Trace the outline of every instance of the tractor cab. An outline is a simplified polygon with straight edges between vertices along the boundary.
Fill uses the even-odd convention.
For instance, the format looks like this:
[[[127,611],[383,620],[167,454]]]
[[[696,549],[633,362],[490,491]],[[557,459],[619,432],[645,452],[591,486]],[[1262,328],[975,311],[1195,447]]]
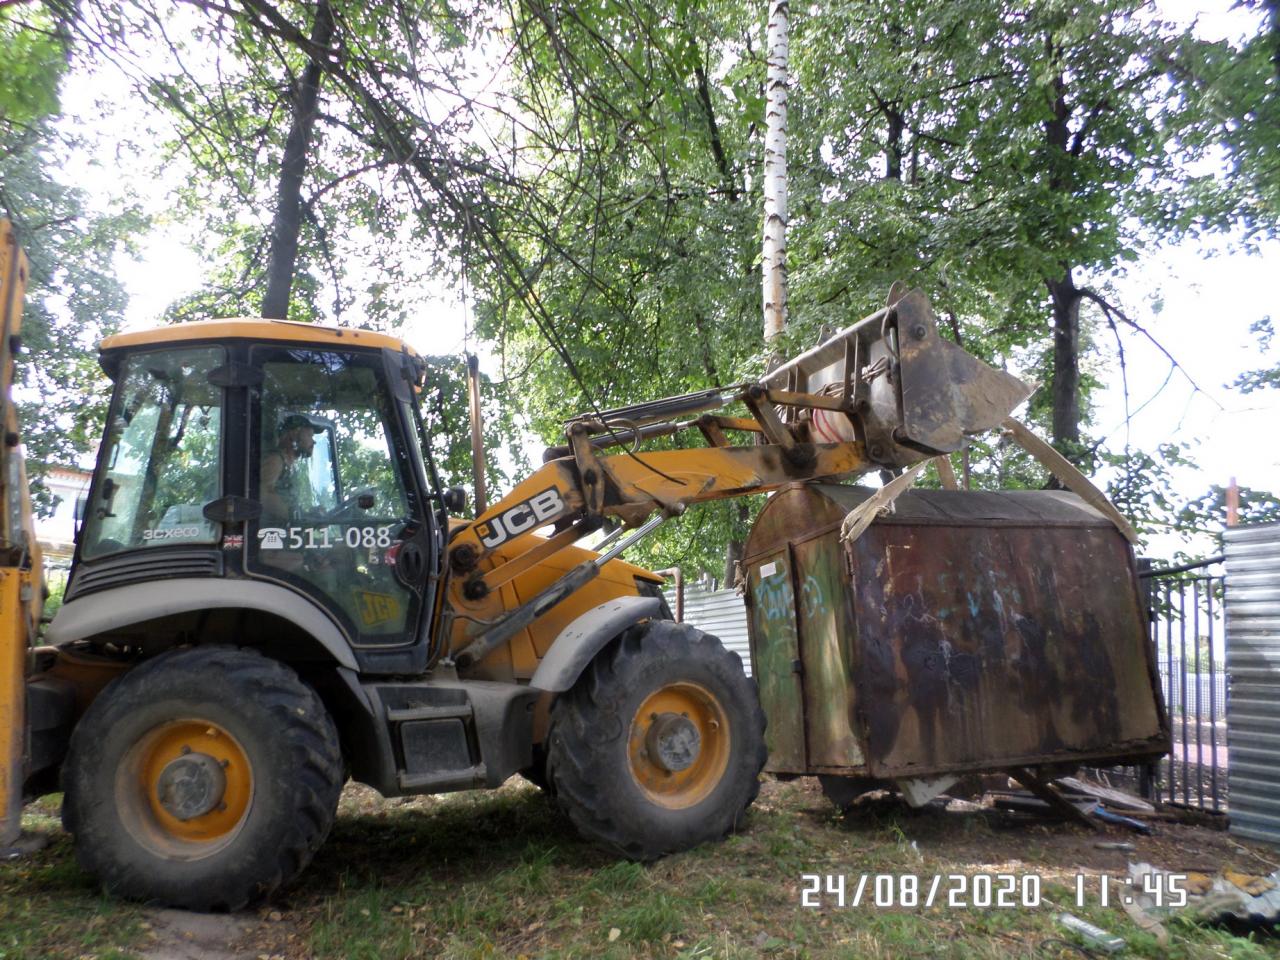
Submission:
[[[273,321],[245,320],[198,323],[110,338],[102,344],[102,364],[115,383],[103,438],[66,596],[69,612],[86,595],[135,582],[163,592],[165,579],[233,579],[275,584],[314,602],[354,651],[401,652],[402,668],[423,657],[402,654],[424,644],[435,581],[427,575],[439,562],[445,519],[438,506],[438,487],[414,397],[423,364],[402,342],[381,334]]]

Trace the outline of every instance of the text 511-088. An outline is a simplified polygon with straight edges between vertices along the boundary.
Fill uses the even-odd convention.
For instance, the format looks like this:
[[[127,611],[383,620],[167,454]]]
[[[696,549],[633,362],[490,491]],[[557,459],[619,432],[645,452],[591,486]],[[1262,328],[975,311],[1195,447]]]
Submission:
[[[1041,905],[1041,877],[1036,874],[979,874],[921,875],[911,874],[864,874],[855,876],[808,874],[801,875],[801,908],[833,907],[909,908],[937,906],[962,909],[1037,907]]]

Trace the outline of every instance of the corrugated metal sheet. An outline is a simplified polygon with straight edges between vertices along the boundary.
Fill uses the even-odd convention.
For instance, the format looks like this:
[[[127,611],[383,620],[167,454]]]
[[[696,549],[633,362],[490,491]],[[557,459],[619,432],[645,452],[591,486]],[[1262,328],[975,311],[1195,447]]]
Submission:
[[[1280,845],[1280,523],[1231,528],[1225,534],[1226,600],[1226,652],[1230,689],[1227,714],[1229,761],[1230,831],[1241,836]]]
[[[748,676],[752,674],[746,610],[743,598],[732,589],[709,591],[697,585],[687,583],[685,587],[684,621],[703,631],[719,638],[725,647],[739,655]],[[674,589],[667,589],[666,593],[668,605],[674,612],[676,605]]]

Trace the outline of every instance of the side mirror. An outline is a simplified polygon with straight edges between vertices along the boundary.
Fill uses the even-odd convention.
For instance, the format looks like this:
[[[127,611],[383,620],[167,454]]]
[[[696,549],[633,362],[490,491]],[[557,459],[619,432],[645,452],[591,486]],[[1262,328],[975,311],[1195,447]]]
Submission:
[[[446,489],[443,493],[441,499],[445,510],[451,515],[458,515],[462,513],[465,508],[466,500],[465,490],[459,486],[453,486]]]
[[[112,511],[112,503],[118,489],[118,486],[112,477],[107,477],[102,484],[100,496],[101,504],[96,511],[98,518],[109,518],[117,516]]]

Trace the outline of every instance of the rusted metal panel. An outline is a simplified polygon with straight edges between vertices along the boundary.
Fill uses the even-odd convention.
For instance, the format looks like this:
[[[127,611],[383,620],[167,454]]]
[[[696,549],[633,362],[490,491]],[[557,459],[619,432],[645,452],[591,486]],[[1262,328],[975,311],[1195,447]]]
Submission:
[[[1161,724],[1147,663],[1145,637],[1129,569],[1128,547],[1118,533],[1097,528],[959,527],[875,523],[851,548],[854,597],[859,633],[859,689],[868,722],[867,754],[871,772],[878,776],[919,776],[919,772],[1046,761],[1053,758],[1128,751],[1145,742],[1163,752]]]
[[[769,756],[768,770],[778,772],[804,772],[806,768],[804,729],[803,690],[797,669],[800,660],[795,612],[795,597],[789,551],[785,549],[770,556],[762,557],[748,568],[752,654],[762,706],[770,718],[765,735]]]
[[[764,703],[770,724],[795,722],[778,711],[803,705],[808,732],[808,773],[837,767],[886,779],[1103,758],[1125,760],[1157,755],[1168,750],[1168,726],[1160,706],[1154,659],[1142,618],[1132,551],[1108,519],[1067,492],[908,491],[899,498],[891,515],[879,519],[846,549],[838,540],[842,516],[874,492],[861,487],[815,485],[791,487],[775,496],[763,512],[746,546],[748,570],[786,549],[795,560],[793,597],[803,675],[802,698]],[[753,618],[753,646],[762,696],[782,656]],[[842,616],[827,595],[841,592]],[[760,580],[748,578],[753,596]]]
[[[813,769],[839,768],[862,765],[863,758],[858,731],[853,665],[853,621],[851,596],[844,573],[844,560],[837,540],[829,535],[794,545],[795,578],[798,585],[796,611],[798,620],[809,766]]]
[[[816,489],[827,490],[829,485],[818,486],[800,483],[787,486],[771,497],[754,524],[744,547],[745,564],[751,565],[766,553],[778,552],[780,544],[800,543],[823,531],[837,529],[848,509],[831,497],[814,493]]]

